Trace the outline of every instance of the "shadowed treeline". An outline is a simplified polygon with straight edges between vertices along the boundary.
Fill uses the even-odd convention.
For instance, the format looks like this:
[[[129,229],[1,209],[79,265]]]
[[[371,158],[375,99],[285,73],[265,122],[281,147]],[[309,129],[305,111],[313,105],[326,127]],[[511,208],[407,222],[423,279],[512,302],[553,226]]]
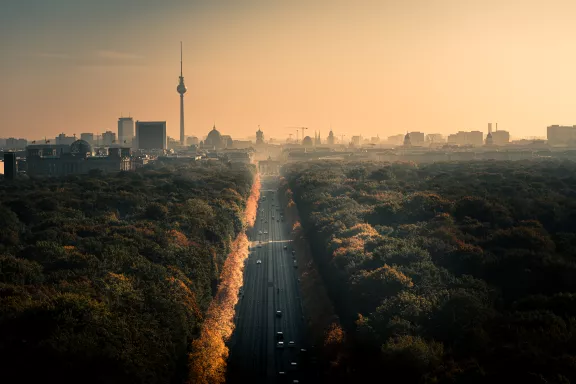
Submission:
[[[480,162],[444,163],[418,166],[414,164],[320,161],[291,164],[283,170],[300,216],[302,226],[344,329],[330,328],[325,340],[324,381],[334,383],[373,382],[377,376],[390,383],[458,384],[463,383],[549,383],[566,384],[576,380],[576,308],[576,163],[560,161]]]

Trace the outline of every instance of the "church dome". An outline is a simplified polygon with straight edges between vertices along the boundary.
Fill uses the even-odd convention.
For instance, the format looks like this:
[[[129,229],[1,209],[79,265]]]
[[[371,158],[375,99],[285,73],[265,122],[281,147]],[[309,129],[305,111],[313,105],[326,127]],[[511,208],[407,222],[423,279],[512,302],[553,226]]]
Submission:
[[[309,136],[307,136],[303,139],[302,144],[304,146],[313,146],[313,142],[311,137]]]
[[[206,141],[208,141],[214,144],[219,143],[221,140],[222,136],[218,130],[216,130],[215,125],[214,125],[212,130],[208,133]]]

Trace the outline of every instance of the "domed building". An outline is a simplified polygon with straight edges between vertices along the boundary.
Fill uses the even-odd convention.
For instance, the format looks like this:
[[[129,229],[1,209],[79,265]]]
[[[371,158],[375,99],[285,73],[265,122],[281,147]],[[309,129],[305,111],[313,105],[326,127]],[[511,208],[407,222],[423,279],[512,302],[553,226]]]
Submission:
[[[88,155],[92,155],[93,152],[92,147],[87,141],[83,140],[76,140],[71,144],[70,149],[70,153],[73,155],[78,156],[82,156],[84,157]]]
[[[214,125],[212,130],[208,133],[207,137],[204,141],[203,143],[203,147],[208,148],[220,149],[225,148],[227,143],[225,141],[220,132],[216,129],[215,125]]]
[[[308,147],[312,147],[314,144],[312,138],[309,136],[307,136],[303,139],[302,144],[303,146]]]

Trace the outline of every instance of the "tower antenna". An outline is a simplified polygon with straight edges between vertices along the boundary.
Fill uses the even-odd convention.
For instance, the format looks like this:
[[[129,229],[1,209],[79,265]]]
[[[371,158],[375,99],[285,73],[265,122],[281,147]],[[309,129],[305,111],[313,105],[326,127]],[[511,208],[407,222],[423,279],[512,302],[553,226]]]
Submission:
[[[186,93],[187,89],[184,83],[183,70],[183,57],[182,40],[180,43],[181,53],[181,58],[180,62],[181,66],[181,73],[179,79],[179,83],[177,87],[177,91],[180,95],[180,145],[184,147],[185,141],[184,115],[184,94]]]

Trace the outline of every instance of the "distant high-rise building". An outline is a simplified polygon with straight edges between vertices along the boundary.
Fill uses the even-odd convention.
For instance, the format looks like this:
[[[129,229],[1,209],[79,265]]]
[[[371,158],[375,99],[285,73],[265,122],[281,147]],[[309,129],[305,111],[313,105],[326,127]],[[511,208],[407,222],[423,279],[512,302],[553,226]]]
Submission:
[[[259,128],[257,132],[256,133],[256,145],[260,145],[264,144],[264,135],[259,126]]]
[[[576,144],[576,126],[565,126],[553,125],[547,127],[547,136],[548,144],[554,146],[568,146]]]
[[[81,132],[80,139],[85,141],[92,145],[94,144],[94,134],[92,133],[82,133]]]
[[[417,146],[422,145],[425,143],[425,134],[421,132],[409,132],[410,137],[411,145]]]
[[[502,146],[505,145],[509,144],[510,140],[510,133],[504,130],[498,130],[494,132],[492,132],[492,136],[494,145]]]
[[[361,136],[352,136],[351,139],[351,145],[355,146],[359,146],[361,142]]]
[[[72,136],[66,136],[66,134],[62,133],[55,138],[56,145],[71,145],[75,140],[76,142],[76,137]]]
[[[459,133],[449,135],[447,140],[449,144],[466,145],[482,146],[484,144],[483,133],[480,131],[472,131],[468,132],[462,131],[457,132]]]
[[[181,73],[179,77],[179,83],[177,87],[177,91],[180,95],[180,145],[185,146],[185,139],[184,116],[184,95],[187,91],[184,81],[182,63],[182,42],[180,42],[181,48],[181,62],[180,60],[181,68]]]
[[[102,144],[105,146],[111,146],[111,145],[116,143],[116,133],[115,133],[111,131],[106,131],[106,132],[102,134]]]
[[[9,149],[22,149],[26,148],[27,144],[27,140],[26,139],[16,138],[10,138],[6,139],[6,147]]]
[[[397,134],[399,135],[389,136],[387,139],[388,144],[397,145],[402,145],[404,140],[405,135],[401,134]]]
[[[124,145],[130,145],[134,138],[134,122],[132,117],[122,117],[118,119],[118,140],[119,144]]]
[[[136,121],[136,141],[138,149],[167,149],[166,125],[166,121],[148,122],[144,122]]]
[[[467,144],[473,145],[476,146],[482,146],[484,143],[484,133],[481,131],[469,131],[471,132],[467,132]]]
[[[17,171],[17,169],[16,154],[12,152],[7,152],[9,153],[4,153],[4,175],[5,179],[11,180],[15,178]]]

